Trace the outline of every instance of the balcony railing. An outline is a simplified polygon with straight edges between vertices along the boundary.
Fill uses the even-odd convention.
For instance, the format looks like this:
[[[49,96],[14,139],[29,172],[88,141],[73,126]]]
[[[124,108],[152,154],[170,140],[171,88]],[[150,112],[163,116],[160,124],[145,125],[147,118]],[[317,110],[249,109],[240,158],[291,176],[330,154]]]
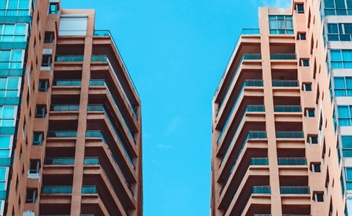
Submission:
[[[271,190],[270,186],[254,186],[252,190],[252,194],[271,194]]]
[[[81,80],[54,80],[53,82],[53,86],[81,86]]]
[[[273,80],[272,82],[272,86],[275,87],[299,87],[299,82],[295,80]]]
[[[238,94],[236,99],[234,103],[226,121],[219,136],[217,140],[217,144],[219,144],[220,141],[225,130],[225,129],[229,123],[230,118],[235,110],[237,104],[245,88],[245,87],[250,86],[255,86],[262,87],[263,85],[263,80],[245,80],[245,81],[241,89]],[[220,111],[220,108],[219,109]]]
[[[251,35],[260,34],[260,29],[258,28],[243,28],[241,32],[241,34],[246,35]]]
[[[41,193],[44,194],[71,194],[72,192],[72,186],[43,186],[41,190]]]
[[[110,32],[107,30],[94,30],[93,35],[94,36],[106,36],[110,37]]]
[[[270,164],[269,163],[268,158],[251,158],[250,163],[250,165],[258,165],[262,166]]]
[[[248,105],[245,112],[265,112],[265,106],[263,105]]]
[[[296,59],[296,54],[270,54],[270,59],[275,60],[292,60]]]
[[[300,112],[302,111],[301,106],[297,106],[299,105],[295,106],[294,105],[292,106],[274,106],[274,112]]]
[[[107,62],[108,61],[108,57],[103,55],[99,56],[91,56],[91,62]]]
[[[48,135],[46,136],[51,137],[77,137],[77,131],[66,131],[62,130],[58,131],[50,130],[52,131],[48,131]]]
[[[45,158],[44,163],[46,165],[74,165],[75,159],[73,158]],[[85,158],[84,160],[84,164],[87,165],[98,165],[99,163],[99,158]]]
[[[305,158],[278,158],[278,165],[307,165],[307,159]]]
[[[280,194],[310,194],[310,188],[307,186],[295,186],[297,187],[291,186],[281,186],[280,189]]]
[[[80,55],[76,56],[73,56],[66,55],[62,56],[56,56],[55,59],[56,62],[83,62],[84,58],[85,57]]]
[[[82,189],[82,194],[95,194],[97,193],[97,189],[96,186],[83,186]]]
[[[304,133],[300,131],[289,131],[285,132],[276,132],[276,138],[304,138]]]
[[[79,111],[79,105],[51,105],[50,110],[51,111]]]

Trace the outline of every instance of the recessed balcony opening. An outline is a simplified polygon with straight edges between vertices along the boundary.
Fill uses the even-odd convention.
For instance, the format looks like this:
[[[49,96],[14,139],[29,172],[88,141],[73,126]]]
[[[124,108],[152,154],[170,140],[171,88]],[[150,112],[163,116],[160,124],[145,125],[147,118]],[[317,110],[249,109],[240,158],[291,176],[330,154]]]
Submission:
[[[51,111],[57,111],[52,109],[53,107],[53,106],[70,105],[75,105],[79,106],[80,102],[80,98],[79,95],[63,95],[65,96],[54,95],[56,96],[52,96],[51,103]]]
[[[290,97],[286,96],[284,97],[274,96],[274,101],[273,99],[274,105],[274,106],[287,105],[287,106],[290,105],[300,106],[300,98],[298,97]]]
[[[57,186],[69,186],[71,187],[73,183],[73,175],[69,174],[65,174],[59,173],[61,174],[44,174],[43,177],[43,185],[47,185],[52,186],[50,185]]]
[[[280,158],[304,158],[306,157],[305,150],[306,149],[284,149],[278,148],[277,151],[277,157]]]
[[[84,44],[69,44],[65,45],[67,44],[63,45],[58,45],[56,51],[56,56],[84,56]]]
[[[270,216],[271,210],[271,206],[269,205],[252,204],[249,209],[246,215],[263,216]]]
[[[257,69],[253,68],[254,69],[243,69],[240,74],[237,83],[236,81],[237,86],[239,83],[243,83],[246,80],[262,80],[262,71],[261,69]]]
[[[297,80],[297,70],[287,70],[289,69],[282,70],[272,69],[271,73],[272,75],[272,80]]]
[[[296,174],[292,173],[292,175],[288,176],[289,175],[283,176],[282,175],[278,178],[280,178],[280,184],[281,188],[283,186],[287,187],[290,186],[303,186],[303,187],[308,185],[308,176],[302,175],[304,176],[300,176]]]
[[[45,156],[46,160],[48,158],[74,158],[75,156],[75,148],[61,147],[59,148],[46,148],[46,152]]]
[[[310,205],[304,205],[300,204],[302,205],[282,205],[282,210],[283,216],[297,215],[304,216],[311,216],[311,214],[310,209],[311,209]]]
[[[77,131],[78,123],[76,120],[70,120],[66,121],[50,121],[49,124],[49,130],[47,131]]]
[[[40,209],[40,214],[38,214],[42,216],[51,215],[58,215],[69,216],[70,214],[70,212],[71,204],[64,204],[60,203],[56,204],[46,204],[42,203],[39,205]]]
[[[270,43],[270,53],[273,54],[295,54],[295,43],[286,43],[286,41],[284,45],[281,43]]]
[[[91,78],[89,79],[94,80],[103,80],[107,81],[111,79],[110,74],[109,76],[109,71],[107,70],[93,70],[95,71],[91,71]]]
[[[82,203],[81,208],[81,215],[93,216],[104,215],[103,211],[100,209],[102,208],[100,208],[98,203],[92,204],[86,204]],[[120,213],[116,213],[117,216],[118,216],[122,215]]]
[[[275,126],[276,132],[302,132],[302,122],[275,122]],[[298,137],[296,138],[300,138],[302,137]],[[279,138],[281,137],[276,137]],[[292,138],[294,138],[293,136]]]
[[[72,81],[79,80],[80,82],[82,75],[82,71],[78,70],[73,70],[59,71],[55,70],[54,75],[54,81],[53,79],[54,84],[52,85],[55,85],[55,82],[63,80],[66,81]]]

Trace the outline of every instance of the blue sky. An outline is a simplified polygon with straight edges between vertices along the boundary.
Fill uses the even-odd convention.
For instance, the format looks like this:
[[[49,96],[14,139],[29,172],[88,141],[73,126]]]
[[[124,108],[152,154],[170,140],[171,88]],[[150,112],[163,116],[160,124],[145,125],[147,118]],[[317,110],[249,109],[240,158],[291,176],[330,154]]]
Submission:
[[[241,29],[245,27],[257,27],[258,20],[257,16],[259,6],[268,5],[272,7],[283,7],[291,5],[289,0],[149,0],[61,0],[63,9],[76,8],[90,8],[96,10],[96,19],[95,28],[99,30],[110,29],[122,56],[140,95],[142,101],[144,204],[144,216],[208,216],[210,211],[210,179],[212,98],[239,36]]]

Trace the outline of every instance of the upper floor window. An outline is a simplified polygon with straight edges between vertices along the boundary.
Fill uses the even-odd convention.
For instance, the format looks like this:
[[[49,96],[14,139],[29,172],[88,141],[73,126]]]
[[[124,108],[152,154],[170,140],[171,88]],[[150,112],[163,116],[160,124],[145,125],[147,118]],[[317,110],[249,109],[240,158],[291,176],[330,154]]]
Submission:
[[[334,96],[338,97],[341,96],[352,96],[352,77],[335,77],[333,78],[334,84]]]
[[[331,66],[331,68],[352,68],[352,50],[330,50]]]
[[[49,14],[57,14],[59,10],[59,6],[58,3],[50,3],[49,6]]]
[[[304,13],[304,4],[296,4],[296,12],[299,13]]]
[[[348,190],[352,190],[352,167],[346,167],[345,169],[346,185],[346,189]]]
[[[29,25],[25,24],[3,24],[5,25],[0,25],[0,41],[3,42],[25,42],[27,37],[28,31],[27,26]]]
[[[44,43],[53,43],[54,39],[54,32],[45,32],[44,39]]]
[[[327,24],[328,34],[328,41],[352,41],[352,23],[329,23]]]
[[[352,126],[352,106],[344,105],[339,105],[341,106],[337,106],[338,116],[338,122],[339,126]]]
[[[0,127],[3,126],[7,127],[11,127],[15,126],[15,119],[17,114],[15,106],[0,106]]]
[[[21,85],[20,78],[18,77],[8,77],[6,78],[0,78],[0,97],[18,97],[20,93],[20,83]]]
[[[290,15],[269,15],[269,20],[270,34],[292,34],[294,33],[293,28],[292,16]]]
[[[18,49],[20,50],[1,50],[0,53],[0,69],[22,69],[23,65],[24,54],[24,50]]]
[[[324,11],[325,15],[352,15],[352,2],[347,0],[324,0]]]

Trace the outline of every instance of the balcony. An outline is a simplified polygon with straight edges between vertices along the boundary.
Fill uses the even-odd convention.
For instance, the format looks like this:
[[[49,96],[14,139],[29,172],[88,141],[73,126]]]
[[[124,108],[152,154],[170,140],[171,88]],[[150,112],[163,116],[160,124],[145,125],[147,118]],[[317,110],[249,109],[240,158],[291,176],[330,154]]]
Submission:
[[[72,186],[42,186],[41,193],[44,194],[72,194]]]
[[[55,62],[83,62],[84,60],[84,56],[68,56],[64,55],[66,56],[56,56],[55,58]]]
[[[280,194],[283,195],[293,195],[291,194],[298,195],[296,194],[301,195],[305,195],[310,194],[310,188],[307,186],[281,186],[280,189]]]
[[[294,106],[274,106],[274,112],[300,112],[302,111],[301,106],[296,106],[292,105]]]
[[[96,186],[83,186],[82,189],[82,194],[95,194],[97,193],[97,189]]]
[[[263,81],[261,80],[246,80],[243,85],[237,96],[237,97],[235,101],[224,125],[217,140],[217,144],[219,144],[220,140],[221,140],[225,130],[227,127],[230,121],[231,117],[236,109],[237,103],[238,103],[240,98],[246,87],[250,87],[248,86],[255,87],[262,87],[263,85]],[[264,112],[260,110],[266,109],[264,107],[260,108],[259,106],[256,108],[252,107],[247,111],[251,111],[254,110],[253,112],[257,111],[260,112]],[[220,108],[219,109],[220,111]],[[256,109],[258,110],[255,110]]]
[[[306,158],[278,158],[278,165],[307,165],[307,161]]]
[[[89,86],[104,86],[107,90],[109,94],[113,100],[115,104],[114,104],[120,114],[121,114],[120,109],[118,107],[115,99],[112,95],[108,86],[106,85],[105,80],[90,80],[89,82]],[[122,87],[122,86],[116,76],[117,81],[122,92],[128,104],[128,107],[132,114],[135,119],[138,119],[138,117],[135,111],[129,101],[126,94],[125,93]]]
[[[297,58],[296,55],[297,54],[270,54],[270,59],[273,60],[295,60]]]
[[[286,132],[276,132],[276,138],[291,139],[293,138],[302,139],[304,138],[304,133],[301,131],[288,131]]]
[[[271,190],[270,186],[254,186],[252,190],[252,194],[271,194]]]

